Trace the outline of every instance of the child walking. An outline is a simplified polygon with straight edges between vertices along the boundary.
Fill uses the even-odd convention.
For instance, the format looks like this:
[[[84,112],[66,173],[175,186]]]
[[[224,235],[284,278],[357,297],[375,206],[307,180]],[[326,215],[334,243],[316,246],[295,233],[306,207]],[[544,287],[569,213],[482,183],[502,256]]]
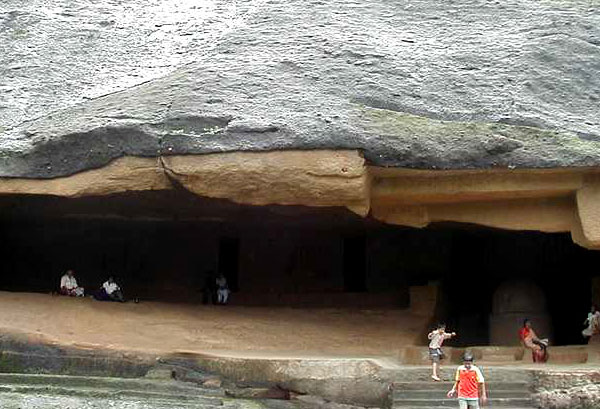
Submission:
[[[445,332],[446,326],[443,322],[437,325],[437,329],[433,331],[428,334],[428,339],[430,340],[429,347],[429,352],[430,358],[432,362],[432,374],[431,378],[435,381],[442,381],[439,377],[439,371],[440,361],[445,357],[441,348],[444,341],[453,337],[456,336],[456,332],[448,333]]]

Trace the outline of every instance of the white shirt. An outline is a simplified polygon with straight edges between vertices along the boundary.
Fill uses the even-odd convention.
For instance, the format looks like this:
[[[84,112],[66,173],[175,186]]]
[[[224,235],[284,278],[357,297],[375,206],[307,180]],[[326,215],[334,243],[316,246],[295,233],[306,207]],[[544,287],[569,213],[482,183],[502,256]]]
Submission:
[[[227,282],[225,277],[218,277],[216,280],[216,282],[218,289],[227,289]]]
[[[62,289],[63,287],[69,290],[71,290],[77,288],[78,286],[76,279],[74,276],[70,276],[66,274],[62,276],[60,286]]]
[[[107,294],[111,294],[115,291],[119,290],[119,286],[114,282],[110,283],[111,282],[107,281],[103,283],[103,287]]]
[[[452,337],[452,335],[448,333],[440,333],[437,329],[436,331],[432,331],[428,336],[429,337],[427,338],[431,340],[428,348],[436,349],[441,348],[442,344],[443,344],[444,340],[448,339]]]

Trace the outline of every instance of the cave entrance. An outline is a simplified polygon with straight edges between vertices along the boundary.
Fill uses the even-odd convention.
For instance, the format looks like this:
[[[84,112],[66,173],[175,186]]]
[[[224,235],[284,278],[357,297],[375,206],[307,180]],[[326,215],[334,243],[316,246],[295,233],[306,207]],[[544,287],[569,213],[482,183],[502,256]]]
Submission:
[[[204,199],[183,191],[169,190],[72,199],[50,196],[0,196],[0,239],[3,244],[0,253],[4,261],[0,278],[0,288],[11,291],[44,292],[57,291],[59,278],[66,269],[73,269],[80,285],[89,290],[97,289],[110,274],[116,276],[128,296],[143,299],[197,303],[203,300],[203,288],[218,274],[223,274],[235,296],[231,299],[233,303],[244,305],[345,306],[399,307],[408,304],[406,299],[398,300],[395,288],[380,296],[367,293],[366,258],[366,231],[377,223],[365,220],[349,211],[333,208],[316,209],[292,206],[243,206],[224,200]],[[359,302],[353,297],[353,293],[363,293]]]
[[[568,234],[504,231],[466,225],[440,224],[424,229],[397,227],[362,218],[346,210],[287,206],[242,206],[226,201],[204,199],[179,191],[158,191],[72,199],[47,196],[0,196],[1,290],[43,292],[56,291],[60,276],[65,269],[73,267],[81,284],[89,289],[97,288],[110,273],[117,276],[127,295],[156,300],[201,303],[203,286],[212,273],[224,273],[233,291],[232,303],[243,305],[356,308],[408,308],[412,286],[427,286],[440,289],[435,320],[443,320],[460,334],[456,345],[484,345],[490,342],[490,316],[493,312],[494,293],[504,284],[513,281],[526,281],[534,284],[544,295],[554,344],[577,344],[583,342],[580,333],[592,297],[591,288],[600,260],[600,254],[574,245]]]
[[[582,325],[592,300],[592,283],[597,273],[594,266],[600,262],[600,252],[585,249],[574,244],[569,234],[551,234],[535,232],[496,230],[462,226],[456,229],[447,225],[442,228],[451,236],[447,262],[448,268],[439,279],[443,298],[439,318],[445,321],[461,335],[456,341],[456,345],[517,345],[516,325],[520,326],[524,318],[530,318],[540,337],[549,337],[554,345],[567,345],[584,343],[581,333]]]

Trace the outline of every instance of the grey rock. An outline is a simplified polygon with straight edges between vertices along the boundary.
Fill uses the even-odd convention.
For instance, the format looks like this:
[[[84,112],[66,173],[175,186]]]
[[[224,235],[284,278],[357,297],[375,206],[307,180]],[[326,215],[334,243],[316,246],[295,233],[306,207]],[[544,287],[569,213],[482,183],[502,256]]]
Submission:
[[[369,163],[382,166],[434,169],[491,168],[544,168],[600,165],[600,28],[599,3],[581,0],[511,0],[399,1],[317,0],[212,0],[204,10],[171,6],[177,2],[153,0],[146,7],[138,0],[114,1],[53,2],[55,8],[40,8],[46,1],[7,0],[0,5],[0,44],[7,45],[0,53],[0,177],[53,178],[101,166],[123,155],[149,156],[291,149],[360,149]]]
[[[170,369],[166,368],[153,368],[146,373],[145,378],[155,380],[170,380],[174,379],[174,371]]]
[[[216,377],[212,377],[205,380],[202,384],[204,387],[213,388],[219,388],[221,387],[223,382],[222,381],[220,378]]]
[[[364,407],[334,402],[328,401],[318,396],[310,395],[298,395],[295,400],[299,401],[310,406],[310,407],[324,409],[364,409]]]
[[[552,409],[590,409],[600,407],[600,385],[594,384],[587,384],[589,385],[562,389],[545,390],[534,395],[533,399],[537,407]]]
[[[382,407],[387,401],[389,393],[389,385],[385,382],[368,379],[331,377],[333,378],[316,380],[310,379],[293,379],[288,382],[281,383],[280,386],[295,393],[304,394],[297,397],[298,400],[303,396],[318,396],[330,401],[346,404],[356,404],[366,406],[371,406]]]
[[[326,404],[321,407],[324,409],[364,409],[364,407],[360,406],[350,405],[337,403],[335,402],[327,402]]]
[[[316,407],[320,407],[326,404],[327,402],[326,400],[318,396],[310,395],[300,395],[295,398],[295,399],[304,403],[306,403],[312,405]]]

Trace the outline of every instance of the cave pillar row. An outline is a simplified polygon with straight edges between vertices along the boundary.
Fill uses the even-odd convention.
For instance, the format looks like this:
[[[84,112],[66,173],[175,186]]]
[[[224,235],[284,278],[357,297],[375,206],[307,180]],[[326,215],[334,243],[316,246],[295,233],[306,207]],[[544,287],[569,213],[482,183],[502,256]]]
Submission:
[[[573,233],[573,240],[585,247],[595,249],[600,249],[600,176],[595,175],[591,175],[584,178],[582,185],[576,192],[576,198],[579,222],[579,227]]]
[[[600,177],[597,175],[591,175],[584,178],[581,188],[576,193],[578,223],[572,234],[574,242],[589,249],[600,250]],[[593,304],[600,305],[600,272],[598,275],[592,279],[591,294],[590,294]]]

